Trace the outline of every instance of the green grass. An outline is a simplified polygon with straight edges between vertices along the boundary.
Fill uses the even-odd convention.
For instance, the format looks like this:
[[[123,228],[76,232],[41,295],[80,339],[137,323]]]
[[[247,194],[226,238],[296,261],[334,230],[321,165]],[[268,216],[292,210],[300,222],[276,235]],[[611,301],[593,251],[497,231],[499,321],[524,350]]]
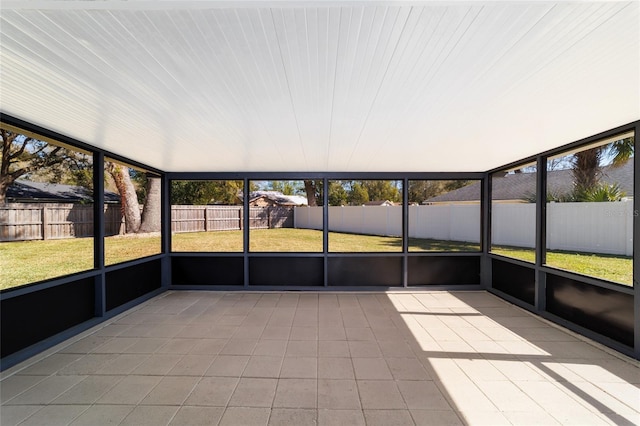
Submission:
[[[561,251],[548,251],[546,257],[546,265],[552,267],[569,271],[622,284],[632,286],[633,274],[632,257],[611,255]],[[514,247],[492,247],[492,253],[501,255],[533,263],[535,262],[535,251],[532,249],[526,249]]]
[[[0,289],[5,289],[61,276],[93,269],[94,264],[93,255],[93,238],[75,238],[58,240],[7,242],[0,243]],[[143,237],[123,237],[115,236],[105,238],[105,263],[109,265],[159,253],[161,248],[159,236]]]
[[[93,269],[93,238],[79,238],[75,239],[0,243],[0,290],[78,272]],[[547,253],[547,265],[627,285],[632,285],[632,257],[597,255],[556,251]],[[250,251],[255,252],[322,252],[322,232],[314,230],[285,228],[281,229],[250,230]],[[186,233],[172,235],[173,251],[192,252],[242,252],[242,231],[220,231],[216,232]],[[402,248],[402,238],[338,233],[329,233],[329,251],[334,252],[400,252]],[[114,264],[160,252],[160,236],[126,237],[108,237],[105,242],[105,264]],[[479,251],[478,244],[447,241],[409,238],[409,252],[430,251]],[[498,254],[534,263],[534,250],[510,247],[494,247],[492,252]]]

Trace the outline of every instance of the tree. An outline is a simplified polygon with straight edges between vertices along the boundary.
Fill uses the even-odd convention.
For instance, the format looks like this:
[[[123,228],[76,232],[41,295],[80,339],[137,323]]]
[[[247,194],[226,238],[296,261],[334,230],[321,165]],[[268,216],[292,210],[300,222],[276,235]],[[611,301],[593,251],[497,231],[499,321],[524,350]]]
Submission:
[[[158,177],[147,176],[146,195],[143,209],[141,217],[141,224],[138,232],[142,233],[157,232],[161,230],[161,179]]]
[[[322,203],[322,180],[304,180],[304,185],[305,191],[307,198],[308,206],[317,206]]]
[[[598,187],[599,182],[601,175],[601,166],[608,164],[614,167],[619,167],[634,156],[634,137],[627,137],[629,138],[620,139],[611,143],[575,153],[571,158],[572,166],[572,172],[574,179],[574,198],[579,199],[583,198],[581,194],[589,193]]]
[[[600,147],[589,149],[575,153],[573,157],[573,165],[572,172],[574,180],[574,192],[577,193],[587,191],[596,186],[599,179],[600,162],[602,157],[602,148]]]
[[[328,206],[342,206],[348,204],[348,195],[347,191],[343,185],[341,181],[329,181]]]
[[[386,200],[394,202],[399,202],[403,199],[401,193],[393,181],[387,180],[368,180],[362,181],[362,185],[366,188],[368,195],[370,201],[384,201]]]
[[[351,183],[350,188],[348,195],[347,200],[350,205],[361,205],[367,203],[370,199],[367,190],[359,181],[354,181],[356,182]]]
[[[633,136],[613,142],[608,150],[608,154],[613,157],[612,162],[613,167],[620,167],[627,161],[634,156],[634,136]]]
[[[121,199],[121,207],[122,213],[125,219],[125,233],[138,233],[141,223],[141,217],[140,206],[136,192],[129,173],[129,168],[112,162],[105,162],[106,171],[110,174],[113,179]]]
[[[90,175],[91,161],[90,156],[48,143],[8,129],[0,128],[2,157],[0,165],[0,204],[5,204],[7,190],[18,178],[36,173],[49,173],[48,180],[52,182],[60,182],[66,177],[73,177],[75,172],[78,178],[82,178],[83,186],[91,179]]]
[[[239,180],[178,180],[172,181],[171,188],[171,204],[197,205],[220,204],[225,205],[237,205],[241,202],[239,197],[243,190],[243,181]]]

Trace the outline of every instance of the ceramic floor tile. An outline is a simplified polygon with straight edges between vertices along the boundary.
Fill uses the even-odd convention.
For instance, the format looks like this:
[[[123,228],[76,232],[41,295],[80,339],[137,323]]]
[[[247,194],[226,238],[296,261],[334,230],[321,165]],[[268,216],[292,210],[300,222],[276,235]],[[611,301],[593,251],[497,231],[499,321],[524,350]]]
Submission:
[[[396,383],[400,392],[402,395],[406,404],[409,409],[445,410],[449,410],[452,408],[446,400],[438,386],[432,381],[397,381]]]
[[[317,358],[297,357],[285,357],[282,366],[280,376],[282,378],[317,378]]]
[[[191,406],[181,406],[169,424],[173,426],[194,426],[217,425],[223,415],[225,408],[221,407]]]
[[[134,408],[124,419],[120,424],[123,426],[157,426],[168,425],[174,416],[178,409],[178,406],[149,406],[139,405]]]
[[[20,405],[18,406],[2,406],[0,409],[0,424],[4,426],[13,426],[17,425],[21,422],[46,406],[42,405]]]
[[[75,426],[86,426],[109,425],[117,425],[136,407],[129,405],[93,405],[76,418],[70,425]]]
[[[407,409],[406,405],[394,381],[358,380],[357,383],[363,409]]]
[[[169,375],[182,376],[202,376],[208,369],[216,357],[209,355],[184,355],[167,374]]]
[[[639,397],[640,372],[637,362],[626,360],[550,325],[485,292],[436,292],[356,294],[270,293],[266,294],[172,291],[149,301],[30,366],[0,375],[1,424],[110,424],[199,424],[321,425],[408,424],[425,425],[526,424],[640,424]]]
[[[205,373],[206,376],[218,376],[239,377],[245,369],[250,357],[245,355],[218,355],[213,361]]]
[[[157,376],[126,376],[106,393],[98,399],[97,404],[123,405],[135,405],[141,402],[157,384],[161,381],[161,377]]]
[[[47,378],[47,376],[30,376],[12,375],[0,381],[0,395],[2,404],[4,404],[16,396],[40,382]]]
[[[66,353],[87,354],[91,352],[97,348],[105,343],[111,337],[103,336],[97,336],[94,334],[90,335],[82,338],[72,343],[60,350],[60,353]]]
[[[280,374],[280,370],[283,362],[283,357],[275,356],[251,356],[242,374],[243,377],[273,378],[278,378]]]
[[[14,405],[41,404],[47,404],[86,378],[86,376],[50,376],[36,384],[9,401],[8,404]]]
[[[27,426],[47,426],[68,425],[89,408],[89,406],[83,405],[51,405],[43,408],[22,422],[20,425]]]
[[[168,376],[162,378],[158,384],[150,391],[142,401],[141,404],[146,405],[181,405],[191,393],[195,386],[199,382],[199,378],[195,377],[172,377]]]
[[[375,341],[348,341],[349,348],[351,357],[356,358],[382,358],[382,353],[380,349]]]
[[[279,408],[272,408],[268,424],[271,426],[296,425],[302,426],[307,425],[313,425],[317,424],[317,411],[314,409],[301,409]]]
[[[458,412],[458,414],[464,424],[470,426],[511,426],[512,424],[504,415],[504,414],[498,411],[484,410],[477,411],[468,411]]]
[[[318,378],[325,379],[355,379],[352,360],[349,358],[326,358],[318,358]]]
[[[347,341],[338,341],[333,340],[329,341],[318,341],[318,357],[351,357],[349,347]]]
[[[427,372],[421,363],[415,358],[386,358],[386,362],[394,379],[399,380],[431,380],[431,376]]]
[[[190,406],[211,406],[224,407],[228,404],[231,397],[237,386],[239,379],[236,377],[203,377],[196,385],[188,397],[184,404]]]
[[[347,340],[352,341],[372,341],[376,340],[371,328],[367,327],[345,327],[345,331],[347,338]]]
[[[253,339],[230,339],[220,352],[220,355],[251,355],[253,352],[257,342],[257,340]]]
[[[268,325],[265,328],[261,336],[261,339],[266,340],[288,340],[291,331],[291,327],[283,326]]]
[[[93,374],[106,366],[115,360],[118,356],[118,354],[88,354],[67,365],[58,372],[58,374],[65,375],[74,375]]]
[[[49,375],[53,374],[82,357],[82,355],[78,354],[55,353],[47,357],[20,371],[19,375]]]
[[[296,326],[294,322],[294,325],[291,330],[289,338],[290,341],[317,341],[319,334],[317,326],[313,327],[303,326]]]
[[[273,407],[292,408],[317,408],[318,384],[315,379],[279,379],[278,382],[275,397],[273,401]]]
[[[105,365],[101,368],[95,371],[96,374],[103,375],[125,375],[130,374],[145,361],[151,356],[147,354],[121,354]]]
[[[240,407],[271,407],[272,405],[278,381],[277,379],[255,378],[241,378],[229,402],[229,406]]]
[[[356,379],[361,380],[361,379],[382,380],[392,380],[393,377],[384,359],[382,358],[352,358],[353,366]]]
[[[463,426],[463,424],[456,412],[452,410],[444,410],[446,411],[433,410],[411,409],[410,412],[416,425],[417,426]]]
[[[324,327],[320,326],[318,330],[318,340],[327,340],[329,341],[334,340],[346,340],[346,335],[345,331],[343,327]]]
[[[176,345],[181,345],[185,347],[188,345],[190,346],[192,342],[194,342],[192,348],[185,353],[196,355],[217,355],[227,342],[227,339],[173,339],[172,342],[178,342],[173,344],[172,348],[165,348],[167,349],[163,350],[165,347],[161,348],[158,353],[166,352],[169,353],[180,353],[176,347]],[[173,352],[168,352],[172,349],[173,349]]]
[[[138,375],[166,375],[185,355],[171,354],[152,354],[139,365],[132,373]]]
[[[318,409],[360,409],[361,407],[357,383],[353,380],[318,379]]]
[[[124,378],[124,376],[89,376],[62,394],[53,401],[54,404],[93,404],[102,396]]]
[[[414,422],[408,410],[364,410],[364,414],[367,426],[414,426]]]
[[[228,407],[225,411],[219,424],[221,426],[264,426],[268,424],[271,409],[267,408],[258,408],[236,407]]]
[[[287,340],[259,340],[257,343],[253,353],[254,356],[273,356],[282,357],[285,355],[288,342]]]
[[[314,340],[315,341],[309,341],[301,340],[295,341],[290,339],[287,348],[285,356],[289,357],[316,357],[318,350],[318,342]]]
[[[365,426],[365,421],[362,410],[352,410],[318,409],[318,426]]]

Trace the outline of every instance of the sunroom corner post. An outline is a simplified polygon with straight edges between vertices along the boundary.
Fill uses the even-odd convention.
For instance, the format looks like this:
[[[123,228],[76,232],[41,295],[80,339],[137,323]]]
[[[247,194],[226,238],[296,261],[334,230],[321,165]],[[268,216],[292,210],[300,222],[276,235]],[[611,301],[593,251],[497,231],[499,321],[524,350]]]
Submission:
[[[104,153],[96,150],[93,154],[93,198],[94,218],[93,222],[94,236],[94,268],[99,272],[95,277],[95,316],[100,317],[104,317],[106,310],[106,295],[105,272],[105,243],[104,239],[106,226],[105,222],[104,183]]]

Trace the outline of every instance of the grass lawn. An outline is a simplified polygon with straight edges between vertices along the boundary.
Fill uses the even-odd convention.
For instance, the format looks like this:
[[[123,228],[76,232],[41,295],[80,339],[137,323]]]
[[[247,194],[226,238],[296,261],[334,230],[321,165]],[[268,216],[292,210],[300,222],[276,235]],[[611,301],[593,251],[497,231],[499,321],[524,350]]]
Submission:
[[[0,290],[78,272],[93,269],[93,238],[88,238],[0,243]],[[628,285],[632,284],[632,259],[628,257],[562,252],[549,252],[547,265]],[[250,250],[254,252],[322,252],[322,233],[315,230],[285,228],[279,229],[250,230]],[[242,252],[242,231],[220,231],[216,232],[187,233],[177,234],[172,236],[173,251],[184,252]],[[105,244],[105,259],[107,264],[114,264],[160,252],[160,236],[147,236],[119,237],[107,237]],[[329,233],[329,248],[331,252],[401,252],[402,238],[336,233]],[[479,251],[478,244],[409,238],[409,251]],[[507,247],[494,247],[492,251],[497,254],[534,262],[534,250]]]
[[[72,239],[38,241],[0,242],[0,289],[4,289],[65,275],[93,269],[93,238],[76,238]],[[142,237],[125,237],[116,236],[105,238],[105,263],[109,265],[159,253],[161,252],[160,236]]]
[[[561,251],[551,251],[547,253],[546,265],[553,267],[631,286],[633,277],[632,257],[598,254],[600,255],[585,253]],[[534,263],[535,261],[535,251],[532,249],[526,249],[511,247],[494,247],[492,250],[493,253]]]

